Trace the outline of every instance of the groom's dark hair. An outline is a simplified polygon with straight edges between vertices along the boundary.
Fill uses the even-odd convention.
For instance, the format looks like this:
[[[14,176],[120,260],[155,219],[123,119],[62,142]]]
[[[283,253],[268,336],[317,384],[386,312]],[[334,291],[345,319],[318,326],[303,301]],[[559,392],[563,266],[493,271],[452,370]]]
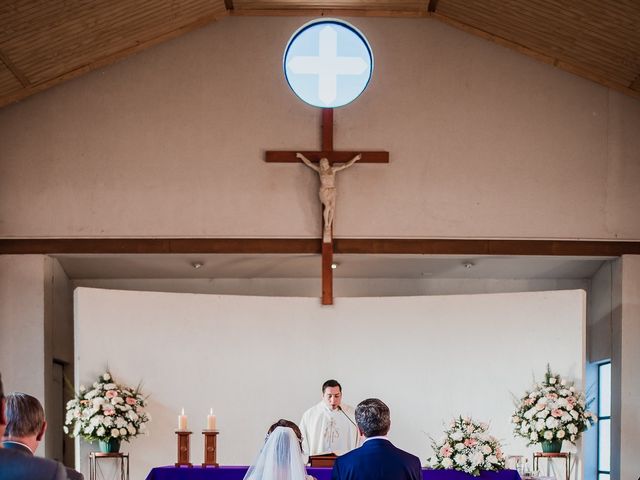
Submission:
[[[339,382],[333,379],[328,380],[323,383],[322,387],[322,391],[323,395],[324,393],[327,388],[333,387],[337,387],[341,390],[339,391],[342,392],[342,388]]]
[[[359,403],[355,411],[355,418],[357,425],[365,437],[383,436],[387,434],[390,428],[390,411],[387,405],[379,399],[374,398],[370,398]]]

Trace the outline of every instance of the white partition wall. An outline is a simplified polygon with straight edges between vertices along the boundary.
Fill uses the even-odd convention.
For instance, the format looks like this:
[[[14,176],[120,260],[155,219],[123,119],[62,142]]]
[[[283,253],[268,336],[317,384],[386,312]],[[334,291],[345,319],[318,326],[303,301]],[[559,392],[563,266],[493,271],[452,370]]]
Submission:
[[[76,290],[76,382],[91,383],[108,365],[117,381],[133,385],[142,379],[153,419],[148,435],[123,446],[131,454],[132,478],[143,479],[151,467],[175,462],[175,430],[179,409],[184,407],[194,434],[192,441],[192,463],[202,462],[202,431],[210,406],[218,416],[220,464],[231,465],[251,463],[271,422],[283,417],[298,422],[304,410],[320,400],[322,382],[334,377],[344,385],[344,402],[354,405],[366,397],[379,397],[390,406],[392,419],[391,441],[419,456],[424,464],[430,453],[428,436],[440,436],[443,422],[458,413],[491,422],[492,432],[504,441],[506,453],[526,453],[524,442],[513,438],[509,421],[513,406],[511,394],[519,394],[531,384],[533,372],[541,376],[548,361],[554,369],[582,382],[585,353],[585,294],[582,290],[507,294],[380,298],[338,298],[333,307],[322,307],[318,299],[206,295],[120,291],[80,288]],[[88,447],[83,441],[78,451],[85,474]]]

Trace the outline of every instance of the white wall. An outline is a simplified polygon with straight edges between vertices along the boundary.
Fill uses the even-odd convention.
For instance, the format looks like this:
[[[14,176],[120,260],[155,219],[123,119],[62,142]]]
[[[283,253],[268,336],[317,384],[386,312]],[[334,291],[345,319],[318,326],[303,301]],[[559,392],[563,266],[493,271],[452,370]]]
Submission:
[[[281,72],[282,51],[290,35],[307,19],[231,17],[0,110],[0,237],[106,237],[110,236],[319,237],[320,219],[316,174],[302,165],[264,163],[266,149],[314,149],[319,147],[319,112],[302,104],[289,90]],[[352,22],[370,38],[377,64],[370,87],[356,102],[335,112],[335,148],[391,151],[390,165],[362,164],[340,174],[336,237],[395,238],[399,237],[640,239],[640,219],[635,208],[640,202],[640,135],[640,102],[480,38],[428,19],[352,18]]]
[[[585,292],[579,291],[399,298],[338,298],[333,308],[322,308],[314,298],[280,298],[128,292],[80,288],[76,289],[76,383],[90,383],[107,364],[122,383],[135,383],[143,379],[153,418],[149,437],[135,440],[127,447],[133,458],[132,478],[142,478],[152,466],[173,463],[175,454],[175,421],[178,410],[184,405],[195,433],[192,443],[192,461],[201,461],[202,442],[199,433],[210,405],[219,416],[219,460],[225,464],[248,464],[252,459],[270,422],[282,417],[298,421],[304,409],[319,400],[322,381],[335,376],[343,383],[346,403],[354,404],[368,396],[378,396],[390,404],[393,422],[391,437],[398,445],[419,455],[424,463],[429,453],[427,436],[440,434],[443,421],[456,414],[469,414],[492,422],[493,433],[507,441],[507,452],[524,453],[524,443],[512,438],[509,420],[513,406],[510,392],[518,394],[530,385],[532,371],[541,374],[547,363],[582,382],[585,350]],[[83,442],[79,451],[83,461],[89,448]]]

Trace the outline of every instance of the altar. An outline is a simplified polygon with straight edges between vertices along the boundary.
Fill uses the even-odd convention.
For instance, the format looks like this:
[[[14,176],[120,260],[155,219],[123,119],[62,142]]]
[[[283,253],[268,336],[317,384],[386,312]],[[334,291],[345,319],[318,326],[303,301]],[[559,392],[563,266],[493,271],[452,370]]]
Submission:
[[[146,480],[243,480],[245,474],[248,468],[247,466],[223,466],[216,468],[204,468],[195,466],[191,468],[179,468],[171,466],[153,468],[146,478]],[[422,474],[424,480],[470,480],[474,479],[483,480],[520,480],[519,474],[514,470],[504,470],[500,472],[481,472],[480,477],[474,477],[463,472],[451,470],[439,470],[423,469]],[[331,468],[307,468],[307,473],[319,480],[331,480]]]

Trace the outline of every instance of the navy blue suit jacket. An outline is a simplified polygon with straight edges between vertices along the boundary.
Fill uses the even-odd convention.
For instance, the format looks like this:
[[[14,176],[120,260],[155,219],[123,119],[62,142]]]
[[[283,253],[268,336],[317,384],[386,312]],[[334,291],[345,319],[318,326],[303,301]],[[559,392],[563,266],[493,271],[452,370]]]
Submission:
[[[373,439],[367,441],[360,447],[337,458],[332,471],[332,480],[422,480],[422,473],[419,458],[396,447],[389,441],[385,439]]]
[[[14,449],[0,448],[0,478],[3,480],[67,480],[67,476],[63,465],[54,461],[25,454],[20,451]]]

